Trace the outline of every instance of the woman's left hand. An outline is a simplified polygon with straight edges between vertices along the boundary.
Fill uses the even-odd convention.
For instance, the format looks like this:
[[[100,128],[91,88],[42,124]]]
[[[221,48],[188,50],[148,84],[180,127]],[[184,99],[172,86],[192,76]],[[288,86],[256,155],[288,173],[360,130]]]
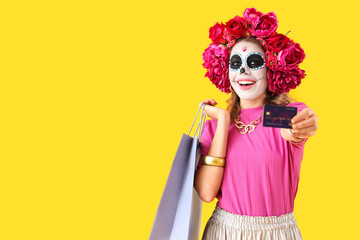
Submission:
[[[319,117],[315,114],[313,109],[311,108],[306,108],[302,110],[302,111],[292,118],[291,123],[293,124],[292,127],[292,131],[291,136],[297,138],[307,138],[311,136],[315,135],[316,132],[318,128],[318,124],[317,124]]]

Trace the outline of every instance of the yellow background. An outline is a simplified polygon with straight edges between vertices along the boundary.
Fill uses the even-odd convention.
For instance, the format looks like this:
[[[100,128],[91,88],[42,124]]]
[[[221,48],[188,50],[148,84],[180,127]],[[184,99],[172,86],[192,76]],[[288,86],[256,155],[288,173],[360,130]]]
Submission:
[[[246,7],[254,7],[265,13],[273,10],[278,17],[280,34],[292,30],[288,36],[301,44],[307,56],[302,66],[307,75],[300,87],[290,92],[293,97],[313,108],[320,119],[318,133],[306,143],[298,193],[295,203],[295,216],[304,239],[354,239],[358,237],[359,201],[359,86],[358,7],[354,1],[345,0],[338,2],[302,0],[297,2],[281,1],[102,1],[3,1],[0,8],[1,60],[1,94],[0,239],[148,239],[155,215],[181,135],[188,131],[201,99],[213,98],[218,101],[220,107],[226,107],[227,95],[217,90],[204,75],[205,71],[202,66],[202,52],[209,44],[208,29],[217,22],[225,22],[236,15],[241,15]],[[204,203],[203,210],[202,231],[215,206],[216,200],[210,204]]]

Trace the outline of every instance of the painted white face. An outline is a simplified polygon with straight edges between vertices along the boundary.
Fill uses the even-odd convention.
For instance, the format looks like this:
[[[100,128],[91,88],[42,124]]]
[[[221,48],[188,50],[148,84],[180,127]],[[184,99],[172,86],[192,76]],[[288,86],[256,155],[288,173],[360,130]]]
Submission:
[[[242,40],[234,45],[231,52],[230,57],[229,76],[232,87],[238,96],[242,99],[250,100],[255,99],[265,92],[267,88],[267,69],[265,65],[265,54],[260,45],[252,41]]]

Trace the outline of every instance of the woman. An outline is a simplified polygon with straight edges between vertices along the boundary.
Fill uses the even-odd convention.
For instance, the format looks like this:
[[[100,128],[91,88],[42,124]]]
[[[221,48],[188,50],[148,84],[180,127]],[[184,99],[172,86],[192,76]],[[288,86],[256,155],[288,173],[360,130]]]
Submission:
[[[204,230],[203,239],[303,239],[293,213],[305,141],[316,133],[318,116],[302,102],[292,102],[286,92],[298,86],[305,75],[298,65],[303,61],[305,55],[299,44],[294,42],[284,35],[276,33],[277,19],[273,12],[264,14],[252,8],[245,10],[243,17],[236,16],[225,24],[216,24],[209,30],[212,42],[203,55],[204,62],[203,66],[208,69],[206,75],[222,92],[232,93],[228,101],[228,111],[215,107],[216,101],[212,99],[204,100],[206,116],[213,118],[205,122],[201,140],[201,157],[196,173],[194,186],[203,202],[211,202],[216,196],[218,203]],[[297,107],[297,115],[291,119],[293,129],[265,127],[262,126],[264,104]]]

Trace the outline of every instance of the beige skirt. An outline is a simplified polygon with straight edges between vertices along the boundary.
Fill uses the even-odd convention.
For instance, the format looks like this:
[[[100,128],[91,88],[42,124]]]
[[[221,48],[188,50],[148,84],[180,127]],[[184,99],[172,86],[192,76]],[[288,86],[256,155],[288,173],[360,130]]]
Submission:
[[[239,215],[228,212],[216,205],[216,207],[212,215],[208,221],[204,230],[202,240],[276,240],[302,240],[302,236],[296,222],[293,212],[284,215],[264,217],[260,216],[255,217],[243,215]]]

